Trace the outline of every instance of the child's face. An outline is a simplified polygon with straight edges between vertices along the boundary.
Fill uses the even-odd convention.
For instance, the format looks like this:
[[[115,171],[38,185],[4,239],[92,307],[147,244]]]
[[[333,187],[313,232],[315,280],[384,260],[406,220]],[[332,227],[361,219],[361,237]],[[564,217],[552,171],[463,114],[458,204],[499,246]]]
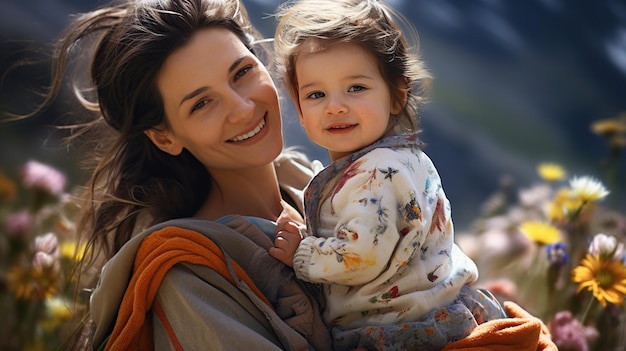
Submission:
[[[327,149],[331,160],[335,160],[360,149],[374,142],[383,136],[387,130],[390,122],[390,114],[399,112],[391,109],[393,105],[388,85],[383,78],[373,56],[357,45],[349,43],[339,43],[319,52],[311,54],[307,53],[299,56],[296,61],[296,71],[298,86],[300,120],[310,139],[317,144]]]

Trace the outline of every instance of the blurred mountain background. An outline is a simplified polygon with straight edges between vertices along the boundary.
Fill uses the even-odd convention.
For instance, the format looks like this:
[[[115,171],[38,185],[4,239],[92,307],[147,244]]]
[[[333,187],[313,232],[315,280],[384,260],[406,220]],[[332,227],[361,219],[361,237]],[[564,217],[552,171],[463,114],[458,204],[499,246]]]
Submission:
[[[538,0],[516,1],[488,0],[394,0],[389,2],[409,19],[418,30],[420,41],[420,53],[435,77],[432,100],[422,114],[423,139],[427,144],[426,151],[436,164],[453,207],[453,216],[457,229],[467,228],[480,213],[483,202],[499,188],[503,178],[513,182],[514,186],[525,187],[538,180],[536,166],[542,162],[555,162],[565,167],[570,175],[592,175],[603,181],[611,191],[608,201],[621,210],[626,210],[626,150],[622,150],[614,183],[607,182],[606,173],[609,151],[606,139],[591,132],[590,126],[595,121],[615,117],[626,112],[626,2],[622,0],[589,1],[581,0]],[[47,60],[51,46],[73,14],[88,11],[107,3],[103,0],[3,0],[0,6],[0,111],[23,113],[31,111],[41,99],[32,91],[49,83],[49,64]],[[27,159],[36,159],[64,170],[73,184],[80,184],[86,179],[72,153],[65,150],[59,140],[64,135],[51,127],[69,112],[76,113],[75,105],[68,103],[69,89],[43,114],[25,121],[0,125],[0,172],[12,176]],[[284,103],[285,139],[287,145],[297,145],[310,156],[327,164],[328,158],[325,152],[308,141],[290,104]],[[253,21],[266,37],[272,37],[276,22],[270,15],[282,1],[271,0],[244,0]],[[39,63],[6,70],[25,58]]]

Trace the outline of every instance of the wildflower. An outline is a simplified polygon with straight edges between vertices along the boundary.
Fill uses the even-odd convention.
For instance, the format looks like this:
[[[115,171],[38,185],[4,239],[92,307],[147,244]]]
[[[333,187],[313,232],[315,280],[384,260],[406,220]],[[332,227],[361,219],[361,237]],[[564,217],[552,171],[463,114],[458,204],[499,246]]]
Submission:
[[[64,190],[66,182],[66,177],[59,171],[45,164],[35,161],[29,161],[23,166],[22,171],[23,181],[26,187],[38,190],[53,195],[60,195]]]
[[[626,117],[623,113],[622,115],[616,118],[610,118],[596,121],[592,124],[591,128],[594,133],[600,135],[605,136],[609,138],[613,136],[621,134],[626,133]]]
[[[578,198],[585,203],[593,202],[601,199],[607,196],[609,192],[600,181],[591,177],[584,176],[582,177],[575,177],[570,180],[571,194],[574,198]]]
[[[53,297],[46,300],[45,303],[46,310],[45,317],[40,323],[43,329],[48,330],[52,330],[58,327],[65,321],[71,318],[73,314],[71,309],[68,307],[70,303],[66,300],[62,298],[57,297]]]
[[[76,241],[65,241],[59,246],[60,252],[60,256],[64,258],[77,261],[81,261],[84,255],[85,250],[87,246],[83,243],[79,245]]]
[[[4,227],[5,232],[7,236],[14,237],[25,237],[29,234],[33,227],[35,219],[28,211],[22,211],[17,213],[9,215],[5,220]]]
[[[608,236],[599,232],[593,239],[589,247],[588,252],[593,256],[601,256],[606,259],[611,260],[621,260],[623,256],[624,252],[624,246],[622,243],[618,243],[616,238],[612,236]]]
[[[41,251],[35,253],[32,261],[32,265],[35,269],[39,269],[41,270],[49,267],[58,272],[58,259],[53,256]]]
[[[547,182],[555,182],[561,180],[565,177],[566,173],[563,167],[557,164],[551,163],[543,163],[538,166],[538,173],[542,179],[543,179]]]
[[[598,331],[592,327],[586,327],[573,317],[570,311],[562,311],[557,313],[549,324],[549,328],[552,339],[559,349],[567,350],[586,351],[590,349],[589,344],[593,343],[599,336]]]
[[[553,225],[536,221],[528,221],[523,223],[520,227],[521,232],[525,234],[529,239],[540,244],[552,244],[558,242],[560,239],[560,231]]]
[[[609,260],[601,256],[593,256],[588,253],[581,261],[579,265],[572,270],[572,281],[579,284],[577,293],[585,289],[592,291],[595,298],[605,307],[609,303],[622,305],[626,291],[626,268],[621,261]]]
[[[547,206],[547,218],[555,222],[561,222],[568,219],[573,215],[579,212],[580,208],[584,205],[583,201],[577,197],[573,197],[569,188],[562,188],[556,192],[554,199]]]
[[[566,244],[562,242],[557,242],[557,243],[546,245],[546,251],[549,263],[555,265],[562,265],[567,263],[569,259],[566,248]]]
[[[7,282],[9,290],[13,292],[18,299],[27,300],[41,300],[52,297],[57,291],[57,286],[59,282],[59,275],[45,268],[41,269],[33,269],[33,267],[28,266],[16,265],[11,268],[7,275]]]
[[[42,252],[50,255],[55,258],[59,258],[59,244],[57,236],[51,232],[44,235],[37,236],[34,241],[34,252]]]

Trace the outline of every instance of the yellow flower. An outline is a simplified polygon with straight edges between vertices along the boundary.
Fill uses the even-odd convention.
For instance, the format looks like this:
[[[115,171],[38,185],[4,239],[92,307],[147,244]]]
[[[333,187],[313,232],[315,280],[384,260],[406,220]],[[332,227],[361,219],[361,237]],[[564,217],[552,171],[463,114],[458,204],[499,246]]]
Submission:
[[[616,118],[610,118],[596,121],[592,124],[591,128],[593,132],[599,135],[610,136],[622,133],[626,133],[626,119],[625,115],[621,115]]]
[[[600,181],[588,176],[582,177],[575,177],[570,180],[571,193],[572,197],[576,198],[580,200],[584,203],[594,202],[603,198],[607,196],[609,192]]]
[[[620,113],[617,117],[595,121],[592,125],[591,128],[593,132],[606,138],[610,146],[613,151],[626,147],[626,113]]]
[[[578,198],[574,198],[571,196],[569,188],[562,188],[556,192],[555,196],[552,202],[547,205],[547,217],[552,221],[556,222],[560,222],[570,218],[574,214],[578,213],[580,208],[585,204]]]
[[[7,274],[7,281],[9,290],[13,291],[18,299],[25,300],[43,300],[52,297],[57,291],[57,286],[59,283],[59,276],[54,270],[48,267],[37,269],[33,267],[13,266]]]
[[[53,297],[45,300],[46,310],[45,318],[40,321],[41,327],[46,330],[52,330],[58,327],[65,321],[71,318],[73,314],[69,306],[70,302],[58,297]]]
[[[548,182],[553,182],[561,180],[565,177],[566,173],[563,167],[557,164],[551,163],[541,163],[538,167],[538,173],[542,179]]]
[[[520,230],[530,239],[535,242],[539,244],[546,245],[555,243],[561,241],[560,236],[561,238],[560,231],[554,226],[549,224],[536,221],[527,221],[520,226]]]
[[[620,260],[613,260],[587,254],[581,261],[579,266],[575,267],[572,271],[572,281],[580,284],[577,290],[577,293],[585,289],[591,291],[596,299],[606,308],[607,303],[622,305],[624,301],[624,296],[626,293],[626,267]]]
[[[78,245],[76,241],[65,241],[60,244],[59,248],[60,256],[64,258],[77,261],[81,261],[84,255],[85,249],[85,243]]]

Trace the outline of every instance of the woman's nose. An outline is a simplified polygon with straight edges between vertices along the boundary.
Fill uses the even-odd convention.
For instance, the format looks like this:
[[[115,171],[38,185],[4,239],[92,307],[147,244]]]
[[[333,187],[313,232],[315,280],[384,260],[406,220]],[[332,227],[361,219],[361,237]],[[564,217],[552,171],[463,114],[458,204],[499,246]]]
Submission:
[[[226,98],[228,102],[227,105],[230,112],[227,112],[227,117],[228,121],[232,123],[236,123],[242,120],[246,120],[250,118],[253,114],[255,106],[254,101],[247,95],[237,90],[231,89],[229,93]]]

